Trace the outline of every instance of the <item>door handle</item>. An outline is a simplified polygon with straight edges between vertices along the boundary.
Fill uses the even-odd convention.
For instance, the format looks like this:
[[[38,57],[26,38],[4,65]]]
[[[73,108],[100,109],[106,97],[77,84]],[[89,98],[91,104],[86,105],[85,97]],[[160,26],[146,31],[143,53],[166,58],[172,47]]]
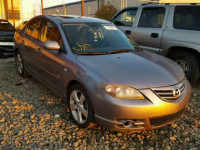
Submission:
[[[151,33],[151,37],[154,38],[158,38],[159,36],[159,34],[157,33]]]

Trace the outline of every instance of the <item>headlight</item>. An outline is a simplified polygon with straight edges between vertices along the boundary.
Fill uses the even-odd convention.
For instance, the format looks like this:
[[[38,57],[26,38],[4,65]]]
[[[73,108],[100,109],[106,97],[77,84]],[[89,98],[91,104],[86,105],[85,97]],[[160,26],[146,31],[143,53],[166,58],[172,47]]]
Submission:
[[[110,95],[117,98],[124,99],[132,99],[143,100],[145,99],[143,95],[137,90],[131,87],[127,87],[127,86],[112,84],[106,83],[101,85],[104,85],[102,86],[104,91]]]

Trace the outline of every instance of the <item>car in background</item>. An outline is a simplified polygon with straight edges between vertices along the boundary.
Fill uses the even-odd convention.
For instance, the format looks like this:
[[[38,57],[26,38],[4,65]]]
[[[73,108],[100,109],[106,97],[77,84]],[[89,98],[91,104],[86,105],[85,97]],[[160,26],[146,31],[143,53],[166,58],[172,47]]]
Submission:
[[[43,83],[57,94],[68,104],[70,112],[74,122],[81,128],[87,128],[96,123],[106,126],[107,128],[122,131],[138,131],[158,128],[177,120],[183,113],[191,95],[191,88],[189,83],[185,77],[183,70],[174,62],[162,56],[138,49],[129,41],[126,35],[113,24],[108,21],[94,18],[75,16],[37,16],[30,20],[19,33],[18,29],[15,33],[15,57],[17,72],[24,78],[28,73]]]
[[[151,3],[138,6],[128,7],[122,10],[114,16],[111,20],[114,24],[118,26],[123,32],[127,34],[130,39],[134,39],[142,49],[152,52],[157,53],[171,59],[180,65],[183,69],[187,77],[191,83],[195,83],[200,76],[200,20],[200,5],[194,4],[183,5],[177,4],[152,4]]]
[[[0,55],[1,59],[3,57],[13,56],[14,54],[14,36],[15,28],[6,20],[0,19]]]

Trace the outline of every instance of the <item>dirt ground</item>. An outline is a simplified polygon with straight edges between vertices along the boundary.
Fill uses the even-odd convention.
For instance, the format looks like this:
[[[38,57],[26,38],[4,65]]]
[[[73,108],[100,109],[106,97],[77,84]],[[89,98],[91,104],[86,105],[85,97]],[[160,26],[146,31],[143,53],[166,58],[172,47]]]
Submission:
[[[122,133],[114,131],[110,131],[104,128],[99,126],[86,130],[77,128],[72,121],[72,120],[67,112],[67,108],[60,98],[59,98],[47,88],[33,78],[22,79],[16,72],[14,58],[10,58],[6,59],[0,59],[0,149],[56,149],[107,149],[125,149],[166,150],[175,149],[196,150],[200,150],[200,82],[195,86],[194,86],[191,100],[183,116],[179,120],[172,124],[152,131],[145,131],[138,133]]]

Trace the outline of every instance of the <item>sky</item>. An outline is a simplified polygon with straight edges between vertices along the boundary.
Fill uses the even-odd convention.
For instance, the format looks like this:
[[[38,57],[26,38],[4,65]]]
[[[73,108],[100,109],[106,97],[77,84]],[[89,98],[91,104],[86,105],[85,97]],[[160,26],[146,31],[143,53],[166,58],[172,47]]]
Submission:
[[[43,8],[44,6],[44,8],[53,6],[65,3],[69,3],[79,1],[81,0],[43,0],[44,4]],[[33,4],[37,5],[34,7],[39,7],[37,6],[41,4],[41,0],[33,0],[36,2]]]
[[[43,0],[43,6],[44,8],[53,6],[58,5],[65,3],[68,3],[80,1],[82,0]],[[41,0],[32,0],[33,2],[33,3],[35,10],[36,15],[39,15],[41,12]]]

